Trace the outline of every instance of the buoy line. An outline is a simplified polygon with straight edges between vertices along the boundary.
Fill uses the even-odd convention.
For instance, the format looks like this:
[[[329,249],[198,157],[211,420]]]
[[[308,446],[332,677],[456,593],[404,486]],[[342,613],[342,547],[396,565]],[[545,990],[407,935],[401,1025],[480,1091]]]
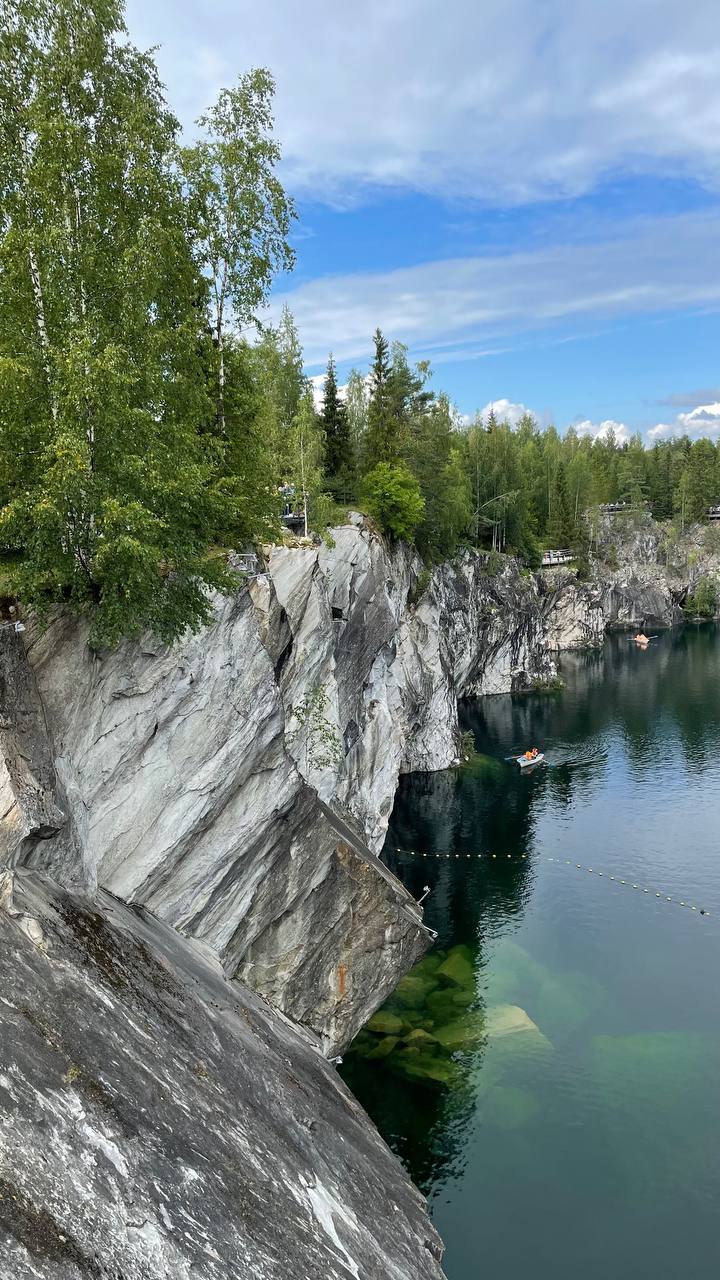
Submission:
[[[536,857],[560,866],[567,866],[631,889],[660,901],[685,908],[704,918],[716,921],[720,920],[720,915],[676,896],[666,894],[615,874],[611,874],[567,859],[558,858],[547,855],[536,855]],[[400,855],[425,859],[460,861],[482,859],[503,861],[512,860],[516,861],[527,860],[529,856],[525,853],[515,854],[501,854],[486,852],[465,853],[441,852],[426,852],[394,846],[391,851]]]
[[[712,913],[707,909],[675,896],[663,893],[653,888],[646,887],[631,880],[578,863],[568,859],[563,859],[547,856],[546,860],[557,865],[565,865],[614,883],[652,897],[656,900],[663,901],[669,904],[685,908],[707,919],[720,920],[720,913]]]

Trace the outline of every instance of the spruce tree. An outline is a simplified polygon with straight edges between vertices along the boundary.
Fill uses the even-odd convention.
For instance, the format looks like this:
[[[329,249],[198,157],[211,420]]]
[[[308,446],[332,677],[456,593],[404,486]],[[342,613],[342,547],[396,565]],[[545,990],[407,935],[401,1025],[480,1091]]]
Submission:
[[[325,450],[325,471],[330,491],[341,501],[350,501],[354,488],[355,469],[348,418],[345,405],[339,396],[334,358],[330,353],[324,384],[321,417]]]
[[[378,327],[374,336],[375,355],[370,372],[370,386],[367,431],[365,445],[365,470],[369,471],[381,462],[393,463],[397,458],[397,453],[391,401],[389,347],[387,341]]]

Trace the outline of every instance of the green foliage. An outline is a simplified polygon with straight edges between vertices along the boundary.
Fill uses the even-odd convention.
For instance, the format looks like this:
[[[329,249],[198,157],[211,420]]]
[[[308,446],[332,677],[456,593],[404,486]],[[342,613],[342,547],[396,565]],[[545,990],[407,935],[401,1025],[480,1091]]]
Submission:
[[[363,496],[368,512],[377,522],[382,532],[396,539],[411,541],[423,516],[425,505],[417,479],[404,463],[393,466],[386,463],[379,463],[365,477],[363,484]]]
[[[334,359],[330,354],[324,385],[321,421],[324,438],[324,466],[328,489],[346,504],[351,501],[355,493],[357,478],[357,467],[346,406],[339,396]]]
[[[474,735],[472,730],[467,730],[461,733],[458,753],[462,768],[472,768],[475,764],[478,753],[476,748]]]
[[[425,506],[414,538],[422,555],[431,562],[438,562],[456,553],[462,539],[470,530],[472,515],[469,478],[462,462],[462,456],[453,427],[451,409],[447,398],[441,396],[429,411],[411,419],[411,433],[407,454],[410,466],[419,483]]]
[[[502,555],[493,548],[487,557],[486,566],[486,572],[488,576],[493,578],[498,576],[503,570],[505,562]]]
[[[716,581],[706,575],[699,579],[694,591],[687,599],[684,607],[686,612],[693,617],[712,618],[717,615],[719,602],[718,589]]]
[[[432,575],[430,570],[425,566],[419,573],[408,593],[407,602],[409,607],[414,608],[419,602],[430,584]]]
[[[286,471],[295,492],[294,508],[297,513],[302,515],[304,521],[303,534],[307,537],[312,528],[313,518],[318,516],[322,520],[322,509],[317,509],[322,497],[324,479],[322,467],[323,451],[323,434],[321,424],[315,411],[311,389],[307,388],[299,404],[288,435],[288,467]]]
[[[258,68],[240,78],[235,88],[222,90],[214,106],[197,120],[203,137],[180,151],[180,164],[187,195],[187,214],[197,262],[210,285],[212,330],[217,373],[217,423],[222,433],[225,428],[225,334],[229,310],[236,324],[245,325],[254,320],[258,308],[264,303],[275,272],[292,269],[295,257],[287,241],[295,210],[274,171],[280,159],[280,147],[272,135],[274,82],[268,70]]]
[[[339,763],[343,755],[342,745],[335,727],[327,715],[327,694],[322,684],[311,687],[308,693],[293,709],[293,714],[298,726],[295,732],[295,738],[303,740],[306,767],[311,766],[318,769],[328,768]]]
[[[0,276],[0,544],[22,556],[12,576],[15,591],[41,613],[58,603],[91,616],[93,644],[111,644],[150,629],[168,641],[203,624],[210,612],[208,589],[232,590],[235,581],[223,561],[206,553],[213,542],[240,546],[269,532],[272,506],[246,349],[223,340],[224,365],[210,334],[208,304],[215,282],[211,260],[222,238],[229,298],[239,311],[263,298],[278,256],[252,236],[229,242],[231,183],[219,181],[224,161],[193,168],[196,185],[180,180],[177,122],[167,108],[152,58],[127,43],[121,4],[114,1],[15,0],[5,7],[0,42]],[[267,210],[263,203],[274,144],[267,139],[270,81],[259,72],[242,118],[234,116],[232,175],[256,211],[260,238]],[[250,160],[254,122],[267,167],[261,172]],[[231,117],[238,101],[229,93],[223,102]],[[283,197],[275,186],[276,214]]]

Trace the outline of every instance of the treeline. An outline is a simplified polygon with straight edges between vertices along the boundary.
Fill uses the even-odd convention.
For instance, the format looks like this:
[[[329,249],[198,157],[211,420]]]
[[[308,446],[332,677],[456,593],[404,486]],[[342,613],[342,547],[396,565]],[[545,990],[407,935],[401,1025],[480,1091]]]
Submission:
[[[292,352],[296,378],[294,400],[302,408],[303,435],[284,433],[276,414],[274,430],[294,447],[283,461],[278,452],[274,466],[290,478],[315,530],[332,518],[331,502],[345,506],[357,504],[374,516],[385,534],[413,541],[430,562],[453,554],[462,543],[516,553],[535,565],[543,547],[569,548],[585,555],[589,536],[587,510],[601,504],[619,502],[650,510],[657,520],[676,520],[680,528],[705,517],[710,506],[720,501],[720,447],[705,438],[692,443],[687,436],[661,441],[646,449],[639,434],[620,444],[612,431],[595,440],[570,428],[562,437],[552,425],[542,430],[529,413],[513,426],[490,413],[468,424],[460,420],[446,396],[432,391],[429,363],[409,364],[406,347],[397,341],[390,346],[379,329],[374,338],[375,356],[369,371],[351,371],[343,395],[339,395],[334,360],[330,357],[319,410],[314,412],[311,390],[302,373],[302,357],[291,315],[285,311],[279,332],[267,334],[257,352],[259,386],[271,387],[273,366],[289,370],[288,353]],[[263,347],[274,354],[262,364]]]
[[[242,76],[198,121],[198,141],[184,142],[151,58],[127,40],[121,0],[6,0],[0,32],[0,545],[2,588],[42,613],[58,602],[91,617],[93,643],[111,643],[149,629],[168,641],[209,618],[209,590],[235,587],[226,552],[280,535],[282,508],[289,507],[303,530],[320,532],[358,505],[391,537],[413,540],[428,562],[450,555],[463,543],[520,553],[532,565],[542,544],[576,547],[586,535],[582,513],[592,504],[620,499],[650,503],[655,516],[689,523],[720,497],[717,448],[708,441],[675,440],[644,450],[639,437],[619,446],[611,437],[593,442],[523,419],[515,429],[493,418],[462,424],[447,397],[433,389],[429,364],[409,362],[407,348],[376,333],[370,370],[352,372],[341,392],[331,357],[317,408],[293,318],[286,309],[275,328],[257,323],[275,276],[294,265],[289,239],[295,208],[276,177],[280,151],[273,134],[271,75],[259,69]]]

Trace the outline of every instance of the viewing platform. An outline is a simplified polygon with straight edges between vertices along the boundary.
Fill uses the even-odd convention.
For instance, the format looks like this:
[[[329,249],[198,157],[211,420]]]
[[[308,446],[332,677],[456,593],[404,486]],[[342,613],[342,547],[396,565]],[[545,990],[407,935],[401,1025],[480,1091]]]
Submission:
[[[571,551],[567,549],[551,549],[542,552],[542,559],[541,563],[542,567],[548,567],[558,565],[566,564],[572,561],[574,557]]]
[[[720,521],[720,505],[708,507],[707,516],[708,520],[714,521]]]

